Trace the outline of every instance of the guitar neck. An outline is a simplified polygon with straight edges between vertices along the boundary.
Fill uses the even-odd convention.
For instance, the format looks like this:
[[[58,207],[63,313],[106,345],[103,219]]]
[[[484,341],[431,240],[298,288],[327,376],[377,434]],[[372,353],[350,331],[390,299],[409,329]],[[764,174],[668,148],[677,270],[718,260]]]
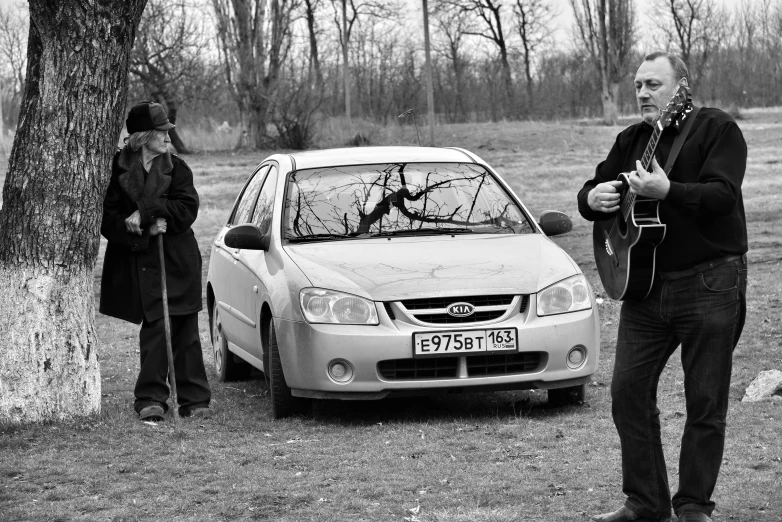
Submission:
[[[648,171],[650,169],[654,156],[662,131],[662,127],[659,123],[655,124],[653,134],[649,141],[647,145],[641,161],[643,168]]]
[[[655,151],[659,142],[662,131],[662,127],[658,122],[654,127],[653,133],[647,145],[641,160],[641,164],[646,171],[650,170]],[[634,203],[636,199],[636,193],[634,192],[628,191],[620,204],[621,211],[623,214],[626,221]]]

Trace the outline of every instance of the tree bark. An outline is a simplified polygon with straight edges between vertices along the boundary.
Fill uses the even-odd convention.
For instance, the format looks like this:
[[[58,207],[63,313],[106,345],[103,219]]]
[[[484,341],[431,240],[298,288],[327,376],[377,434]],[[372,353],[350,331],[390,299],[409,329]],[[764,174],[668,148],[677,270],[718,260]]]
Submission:
[[[94,326],[93,271],[98,250],[103,197],[110,177],[110,163],[121,131],[126,99],[128,62],[135,29],[147,0],[68,1],[30,0],[30,24],[27,77],[18,128],[11,153],[0,212],[0,286],[6,290],[0,304],[0,329],[4,334],[0,343],[0,423],[17,423],[64,419],[96,413],[100,410],[100,376],[98,364],[98,342]]]
[[[618,123],[618,104],[619,84],[604,79],[602,87],[602,92],[601,96],[603,108],[603,122],[607,125],[614,125]]]
[[[350,85],[350,69],[348,61],[348,53],[349,37],[347,19],[347,10],[346,6],[347,0],[342,0],[342,12],[343,34],[342,48],[343,62],[343,76],[344,86],[345,108],[345,112],[348,123],[351,123],[351,108]]]
[[[2,154],[2,157],[6,157],[7,153],[6,151],[4,138],[5,134],[5,129],[3,113],[2,106],[2,89],[3,83],[1,78],[0,81],[0,154]]]

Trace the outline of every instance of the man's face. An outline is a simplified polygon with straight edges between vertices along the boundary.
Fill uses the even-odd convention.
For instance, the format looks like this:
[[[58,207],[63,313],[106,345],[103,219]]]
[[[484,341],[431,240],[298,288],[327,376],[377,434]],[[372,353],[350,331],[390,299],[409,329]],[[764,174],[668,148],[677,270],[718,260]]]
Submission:
[[[679,84],[675,77],[674,71],[667,58],[661,57],[651,61],[644,61],[639,68],[634,79],[637,100],[642,119],[652,125],[656,122],[660,115],[678,88]]]

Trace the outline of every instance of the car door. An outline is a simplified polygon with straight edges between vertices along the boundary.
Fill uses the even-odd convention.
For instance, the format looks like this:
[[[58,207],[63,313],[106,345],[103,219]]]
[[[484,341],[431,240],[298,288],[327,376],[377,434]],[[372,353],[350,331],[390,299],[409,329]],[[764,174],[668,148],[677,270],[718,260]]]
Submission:
[[[262,352],[259,320],[262,297],[268,293],[262,281],[268,270],[266,266],[266,252],[259,250],[245,250],[236,252],[236,276],[231,284],[233,295],[234,305],[241,317],[251,318],[251,321],[242,321],[237,332],[235,343],[241,348],[261,360]],[[262,234],[266,234],[270,228],[278,175],[278,167],[272,163],[261,187],[251,218],[247,221],[257,226]]]
[[[214,242],[215,248],[211,261],[213,277],[212,284],[215,297],[215,303],[220,309],[219,311],[227,339],[236,345],[244,324],[253,320],[243,315],[236,306],[236,281],[242,272],[238,260],[241,250],[227,247],[224,243],[223,238],[226,232],[235,225],[248,222],[251,218],[257,196],[261,189],[265,176],[268,171],[269,165],[263,165],[254,172],[239,197],[229,218],[228,222]]]

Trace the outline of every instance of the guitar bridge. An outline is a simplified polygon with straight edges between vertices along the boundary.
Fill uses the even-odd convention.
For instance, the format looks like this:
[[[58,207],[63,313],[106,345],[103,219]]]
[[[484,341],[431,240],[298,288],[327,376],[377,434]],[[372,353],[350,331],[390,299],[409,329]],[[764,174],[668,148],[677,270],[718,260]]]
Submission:
[[[609,256],[613,256],[614,254],[612,250],[609,242],[607,238],[605,241],[605,247],[606,251]]]

